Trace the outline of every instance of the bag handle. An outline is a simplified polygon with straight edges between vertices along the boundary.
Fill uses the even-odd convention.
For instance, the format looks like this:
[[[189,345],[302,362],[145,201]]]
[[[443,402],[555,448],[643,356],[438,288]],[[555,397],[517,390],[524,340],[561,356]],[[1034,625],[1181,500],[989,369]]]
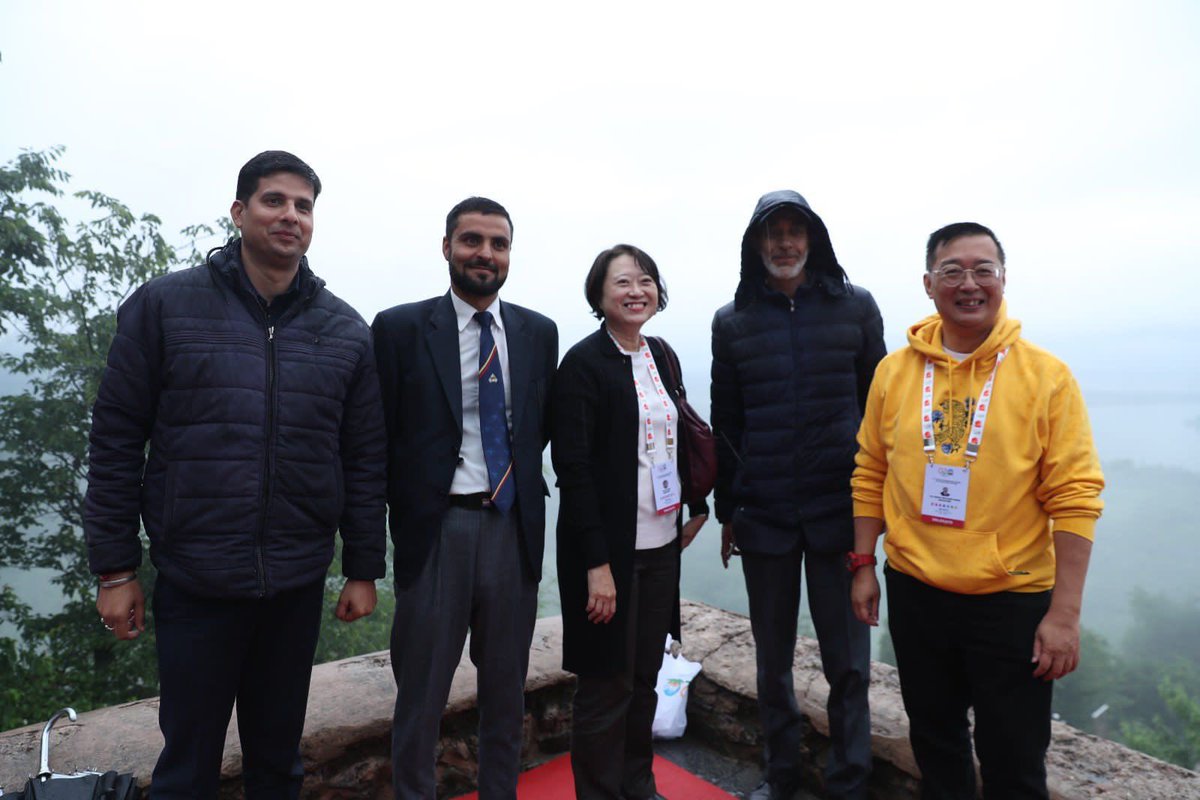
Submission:
[[[667,356],[668,368],[672,378],[678,388],[676,393],[678,397],[686,398],[686,390],[680,375],[681,369],[677,355],[669,343],[661,337],[649,337],[659,343]]]

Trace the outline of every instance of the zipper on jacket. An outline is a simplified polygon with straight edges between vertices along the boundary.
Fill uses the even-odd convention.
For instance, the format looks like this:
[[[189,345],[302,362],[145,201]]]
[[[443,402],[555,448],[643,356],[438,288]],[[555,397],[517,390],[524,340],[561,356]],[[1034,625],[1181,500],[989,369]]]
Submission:
[[[247,290],[241,282],[233,278],[235,293],[241,296],[253,315],[257,315],[265,330],[267,343],[266,431],[260,518],[255,538],[255,559],[259,597],[266,597],[267,585],[265,567],[265,541],[269,518],[269,508],[272,497],[272,485],[277,433],[277,354],[274,335],[277,328],[281,328],[297,316],[301,310],[309,308],[324,285],[308,286],[308,295],[304,294],[305,286],[301,284],[301,294],[279,318],[273,323],[253,292]]]
[[[266,449],[263,472],[263,497],[259,528],[255,548],[260,597],[265,597],[267,588],[266,584],[264,551],[266,531],[269,520],[269,511],[272,495],[272,481],[274,461],[276,416],[275,412],[276,400],[276,382],[274,325],[268,325],[266,329],[267,339],[267,402]]]
[[[279,319],[272,324],[266,317],[267,351],[268,370],[267,379],[267,423],[266,452],[264,464],[264,488],[261,518],[256,545],[256,554],[259,582],[259,596],[264,597],[267,592],[264,549],[272,494],[273,477],[277,435],[277,354],[274,334],[276,329],[297,316],[302,307],[307,308],[313,300],[313,295],[292,304]]]

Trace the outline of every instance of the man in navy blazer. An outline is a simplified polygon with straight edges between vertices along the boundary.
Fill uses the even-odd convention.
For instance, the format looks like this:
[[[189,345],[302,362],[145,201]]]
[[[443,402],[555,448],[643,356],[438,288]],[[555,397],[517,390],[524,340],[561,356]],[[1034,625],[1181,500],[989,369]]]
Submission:
[[[558,358],[556,325],[547,317],[497,298],[508,272],[512,233],[511,218],[500,203],[474,196],[456,205],[448,215],[442,252],[449,265],[451,288],[445,295],[388,309],[375,317],[373,332],[388,434],[388,500],[390,529],[395,551],[396,611],[391,642],[392,666],[397,685],[392,748],[394,789],[397,800],[435,799],[435,753],[442,713],[469,629],[470,655],[478,671],[479,731],[479,787],[481,800],[515,799],[522,736],[524,688],[543,558],[546,484],[542,472],[542,452],[548,440],[548,397]]]

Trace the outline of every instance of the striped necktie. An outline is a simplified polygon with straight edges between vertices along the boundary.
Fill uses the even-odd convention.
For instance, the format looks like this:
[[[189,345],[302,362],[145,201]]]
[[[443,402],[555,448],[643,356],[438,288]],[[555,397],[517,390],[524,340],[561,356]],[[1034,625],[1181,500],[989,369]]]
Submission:
[[[479,407],[481,438],[490,484],[492,488],[491,499],[496,508],[503,512],[509,511],[513,506],[516,494],[512,474],[512,457],[506,412],[504,380],[496,345],[491,328],[492,314],[486,311],[480,311],[473,316],[480,326],[479,375]]]

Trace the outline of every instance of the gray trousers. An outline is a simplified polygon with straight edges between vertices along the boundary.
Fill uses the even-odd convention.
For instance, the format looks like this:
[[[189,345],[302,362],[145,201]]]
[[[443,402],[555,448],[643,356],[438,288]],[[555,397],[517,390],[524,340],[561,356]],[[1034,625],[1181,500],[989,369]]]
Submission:
[[[756,651],[759,710],[766,743],[766,780],[773,784],[794,785],[798,784],[802,720],[795,696],[792,669],[796,642],[802,567],[807,579],[810,611],[818,637],[823,671],[831,688],[827,705],[831,744],[825,771],[825,791],[830,798],[866,798],[871,762],[870,723],[868,697],[870,662],[869,628],[854,617],[850,601],[850,575],[844,565],[844,554],[806,553],[799,547],[783,556],[743,554],[742,560]]]
[[[537,606],[537,584],[523,569],[515,514],[505,515],[490,509],[475,511],[452,507],[446,512],[440,534],[420,575],[410,587],[397,591],[395,617],[391,640],[392,667],[397,686],[392,739],[393,787],[396,800],[433,800],[436,796],[435,759],[442,715],[469,629],[471,660],[476,667],[479,722],[478,784],[480,800],[514,800],[519,771],[524,711],[524,689]]]

